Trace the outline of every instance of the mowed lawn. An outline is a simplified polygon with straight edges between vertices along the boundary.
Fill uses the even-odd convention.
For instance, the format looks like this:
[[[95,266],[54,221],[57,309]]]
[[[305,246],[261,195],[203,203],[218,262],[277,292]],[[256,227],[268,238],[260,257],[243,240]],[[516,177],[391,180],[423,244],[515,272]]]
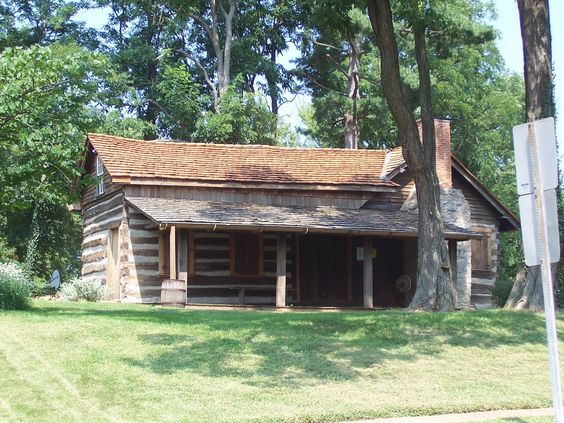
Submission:
[[[495,311],[444,313],[408,313],[400,311],[334,312],[219,310],[179,310],[137,305],[95,304],[36,301],[32,310],[24,312],[0,312],[0,421],[177,422],[334,421],[375,417],[550,406],[550,387],[542,314]],[[564,320],[560,318],[560,330],[564,329]]]

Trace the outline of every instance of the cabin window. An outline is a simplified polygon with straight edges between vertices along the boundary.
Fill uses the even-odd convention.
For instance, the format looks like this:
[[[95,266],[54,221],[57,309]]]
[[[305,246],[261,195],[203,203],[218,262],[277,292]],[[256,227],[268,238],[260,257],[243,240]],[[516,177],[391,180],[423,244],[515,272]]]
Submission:
[[[239,276],[259,276],[262,272],[262,238],[259,234],[247,233],[239,233],[231,235],[231,274]]]
[[[492,236],[491,232],[480,231],[479,229],[473,228],[473,231],[482,233],[482,237],[479,239],[473,239],[471,242],[471,254],[472,270],[480,272],[492,272]]]
[[[102,161],[99,155],[96,155],[96,177],[98,178],[97,191],[97,195],[102,195],[104,192],[104,170]]]

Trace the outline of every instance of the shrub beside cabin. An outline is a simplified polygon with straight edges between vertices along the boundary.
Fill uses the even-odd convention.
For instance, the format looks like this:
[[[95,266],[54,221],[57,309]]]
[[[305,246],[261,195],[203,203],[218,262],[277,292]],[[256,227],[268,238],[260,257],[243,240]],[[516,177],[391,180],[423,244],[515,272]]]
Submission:
[[[159,303],[163,279],[186,280],[188,303],[390,307],[405,307],[415,291],[417,260],[417,214],[413,178],[398,148],[391,150],[302,149],[264,146],[220,145],[137,140],[89,133],[83,164],[86,172],[99,178],[98,185],[85,186],[81,195],[80,207],[83,223],[82,276],[103,282],[107,298],[124,302]],[[437,120],[437,169],[441,185],[443,214],[453,273],[458,293],[458,308],[491,305],[490,288],[497,279],[499,232],[517,229],[519,221],[450,153],[450,121]]]

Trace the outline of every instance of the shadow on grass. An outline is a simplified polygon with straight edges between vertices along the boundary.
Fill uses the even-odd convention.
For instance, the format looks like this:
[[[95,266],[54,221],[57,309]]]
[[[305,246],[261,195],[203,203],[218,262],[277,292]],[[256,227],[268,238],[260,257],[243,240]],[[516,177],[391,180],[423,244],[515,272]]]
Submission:
[[[157,374],[170,374],[186,371],[209,377],[241,379],[249,385],[272,386],[351,380],[358,378],[367,370],[377,371],[387,360],[406,361],[415,360],[424,355],[437,355],[453,347],[477,347],[487,349],[526,344],[539,345],[545,343],[543,318],[540,314],[507,312],[410,313],[399,311],[351,312],[331,313],[301,312],[277,313],[268,311],[208,310],[173,310],[150,307],[129,307],[105,305],[92,306],[70,305],[50,305],[33,312],[53,317],[57,315],[72,319],[108,318],[116,322],[123,320],[149,324],[136,335],[140,342],[149,346],[151,352],[142,359],[122,358],[128,365],[143,367]]]

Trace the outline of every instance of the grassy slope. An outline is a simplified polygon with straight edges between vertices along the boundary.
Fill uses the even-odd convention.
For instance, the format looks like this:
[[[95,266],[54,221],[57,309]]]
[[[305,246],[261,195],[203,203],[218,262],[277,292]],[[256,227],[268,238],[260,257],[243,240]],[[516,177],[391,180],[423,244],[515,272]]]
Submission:
[[[0,313],[0,420],[75,421],[319,421],[413,414],[550,406],[550,387],[542,315],[499,311],[444,314],[410,314],[399,311],[323,313],[301,312],[282,313],[245,311],[169,310],[146,306],[47,302],[36,302],[33,311]]]

